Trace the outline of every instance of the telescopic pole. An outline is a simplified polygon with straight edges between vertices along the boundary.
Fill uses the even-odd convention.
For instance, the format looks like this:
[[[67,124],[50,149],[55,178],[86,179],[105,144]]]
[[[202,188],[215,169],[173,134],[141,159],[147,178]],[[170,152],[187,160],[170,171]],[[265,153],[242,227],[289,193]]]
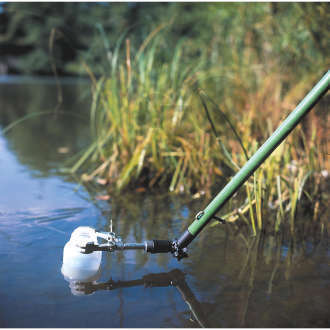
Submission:
[[[319,100],[329,89],[330,75],[330,71],[328,71],[322,78],[297,106],[293,111],[267,140],[247,162],[230,181],[211,202],[205,209],[197,214],[196,218],[193,222],[177,241],[177,246],[180,250],[185,247],[193,240],[230,198],[248,179],[254,172],[281,143],[290,133]]]

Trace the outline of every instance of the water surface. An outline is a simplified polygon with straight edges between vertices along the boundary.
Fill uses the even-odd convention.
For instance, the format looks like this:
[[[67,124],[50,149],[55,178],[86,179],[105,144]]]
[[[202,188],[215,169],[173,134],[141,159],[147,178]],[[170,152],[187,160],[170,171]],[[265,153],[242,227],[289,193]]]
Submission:
[[[0,121],[1,129],[24,115],[59,109],[57,114],[37,116],[18,124],[6,134],[0,134],[0,326],[5,327],[270,327],[329,327],[330,282],[328,238],[325,229],[322,233],[316,225],[317,235],[296,240],[283,234],[252,237],[248,230],[229,224],[205,229],[189,248],[189,258],[178,261],[168,254],[146,255],[141,251],[103,255],[100,279],[96,282],[71,288],[61,273],[63,247],[76,227],[84,225],[107,231],[111,217],[116,231],[127,241],[142,241],[146,239],[165,239],[178,237],[192,220],[197,212],[205,207],[209,199],[192,200],[188,197],[170,195],[162,193],[125,193],[119,198],[112,198],[106,202],[95,199],[95,194],[80,186],[72,178],[60,174],[58,170],[68,158],[86,146],[89,141],[88,115],[85,110],[89,107],[88,84],[68,81],[62,84],[63,104],[58,108],[58,91],[53,80],[42,81],[27,79],[2,79],[0,86]]]

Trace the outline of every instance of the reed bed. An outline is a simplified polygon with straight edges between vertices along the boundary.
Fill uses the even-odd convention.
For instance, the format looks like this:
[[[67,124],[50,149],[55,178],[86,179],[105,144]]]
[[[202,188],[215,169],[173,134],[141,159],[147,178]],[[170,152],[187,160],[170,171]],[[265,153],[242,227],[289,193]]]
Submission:
[[[93,83],[93,102],[90,113],[93,142],[71,168],[71,172],[81,174],[81,179],[86,183],[94,181],[105,187],[109,195],[128,189],[140,191],[163,187],[174,193],[188,193],[197,198],[205,194],[211,196],[212,189],[228,180],[260,146],[295,106],[320,76],[319,72],[306,74],[298,80],[277,66],[272,58],[261,65],[255,65],[251,56],[246,53],[240,58],[234,57],[226,69],[209,61],[207,50],[193,60],[184,55],[189,52],[189,42],[183,40],[177,44],[170,61],[161,60],[166,40],[159,32],[161,27],[149,36],[139,49],[133,53],[129,39],[119,41],[109,59],[109,69],[107,74],[97,80],[90,72]],[[254,234],[265,227],[265,215],[276,214],[276,220],[271,227],[277,232],[284,221],[289,223],[293,233],[299,202],[303,200],[310,205],[308,209],[312,219],[317,219],[321,209],[326,207],[322,192],[328,179],[328,158],[326,152],[326,143],[325,123],[328,117],[321,105],[318,111],[310,113],[306,119],[256,172],[245,185],[242,202],[223,218],[231,222],[240,219],[250,224]],[[326,116],[321,120],[320,113]]]

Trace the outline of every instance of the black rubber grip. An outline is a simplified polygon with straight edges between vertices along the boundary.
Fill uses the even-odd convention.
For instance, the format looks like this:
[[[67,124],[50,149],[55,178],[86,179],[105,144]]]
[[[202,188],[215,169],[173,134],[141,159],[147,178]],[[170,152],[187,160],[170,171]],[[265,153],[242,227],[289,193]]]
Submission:
[[[187,245],[191,243],[191,242],[195,237],[195,236],[191,234],[187,229],[181,236],[178,240],[178,246],[179,248],[183,248],[187,246]]]
[[[172,248],[171,241],[167,240],[153,240],[151,241],[147,241],[147,252],[154,253],[167,253],[172,251]]]

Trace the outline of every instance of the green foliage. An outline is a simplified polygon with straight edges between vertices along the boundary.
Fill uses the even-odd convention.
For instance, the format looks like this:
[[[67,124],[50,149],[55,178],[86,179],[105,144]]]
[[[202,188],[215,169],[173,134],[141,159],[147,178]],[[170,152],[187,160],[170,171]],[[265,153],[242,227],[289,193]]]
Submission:
[[[144,43],[134,57],[130,52],[130,42],[126,39],[126,61],[111,61],[111,75],[98,81],[94,88],[93,104],[91,110],[91,126],[95,143],[86,152],[72,170],[74,173],[91,155],[93,163],[88,163],[88,168],[93,168],[93,164],[98,164],[104,160],[100,167],[88,172],[92,173],[84,178],[88,180],[96,176],[104,176],[120,190],[133,180],[146,180],[145,184],[152,186],[162,179],[168,181],[170,191],[182,189],[193,186],[195,180],[208,180],[209,169],[201,166],[208,158],[210,134],[201,130],[200,123],[205,122],[202,112],[194,113],[190,111],[191,105],[195,103],[190,86],[194,83],[196,74],[203,65],[204,61],[186,64],[184,58],[184,42],[179,43],[174,51],[173,59],[168,63],[161,65],[155,65],[157,56],[164,50],[160,46],[162,37],[152,33],[153,38],[148,45]],[[204,139],[205,145],[199,145]],[[117,54],[118,48],[113,52]]]
[[[9,69],[29,73],[52,73],[51,65],[54,60],[60,73],[84,73],[82,62],[86,62],[95,74],[103,74],[107,68],[107,59],[114,55],[110,52],[122,34],[130,39],[132,52],[137,50],[153,29],[162,24],[168,24],[166,46],[160,56],[162,61],[169,60],[176,45],[183,37],[189,41],[184,55],[196,59],[206,50],[210,65],[221,66],[225,71],[239,53],[240,60],[235,63],[240,66],[254,65],[272,60],[273,64],[286,70],[290,66],[294,66],[296,71],[304,73],[311,70],[310,65],[326,57],[329,46],[329,3],[302,4],[298,3],[55,3],[6,3],[2,5],[3,10],[0,14],[0,46],[2,61],[9,65]],[[52,31],[56,34],[51,39]],[[51,52],[50,41],[53,45]]]

